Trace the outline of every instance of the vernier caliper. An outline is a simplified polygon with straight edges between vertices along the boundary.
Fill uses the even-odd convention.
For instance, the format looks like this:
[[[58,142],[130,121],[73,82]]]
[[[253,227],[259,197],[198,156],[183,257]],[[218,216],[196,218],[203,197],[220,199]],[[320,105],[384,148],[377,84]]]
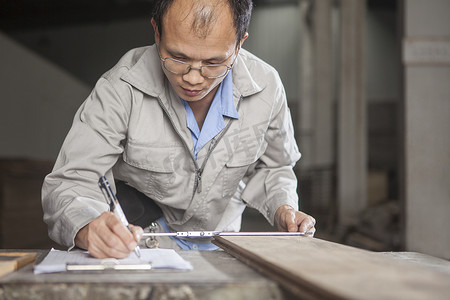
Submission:
[[[142,237],[162,237],[166,236],[171,237],[169,236],[176,237],[205,237],[228,236],[312,236],[314,232],[304,232],[306,233],[300,232],[231,232],[209,231],[181,231],[179,232],[174,232],[164,233],[166,232],[158,233],[144,233]]]

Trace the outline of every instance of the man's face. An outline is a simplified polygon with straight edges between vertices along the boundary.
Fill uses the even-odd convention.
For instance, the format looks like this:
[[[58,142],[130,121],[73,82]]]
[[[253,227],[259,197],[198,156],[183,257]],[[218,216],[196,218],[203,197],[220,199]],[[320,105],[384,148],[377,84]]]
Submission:
[[[161,35],[155,27],[155,38],[156,42],[159,46],[161,58],[171,58],[188,63],[194,67],[211,64],[225,64],[230,66],[237,54],[236,39],[236,33],[233,23],[233,18],[231,10],[226,4],[215,8],[221,11],[216,11],[215,15],[218,19],[210,25],[206,25],[207,31],[200,29],[200,31],[193,30],[192,0],[178,0],[173,3],[164,17],[163,22],[163,31]],[[212,101],[219,84],[225,77],[212,79],[206,78],[201,75],[200,70],[192,69],[186,75],[178,75],[170,72],[163,68],[165,74],[178,96],[187,101],[193,102],[201,100]],[[152,21],[154,28],[156,24]]]

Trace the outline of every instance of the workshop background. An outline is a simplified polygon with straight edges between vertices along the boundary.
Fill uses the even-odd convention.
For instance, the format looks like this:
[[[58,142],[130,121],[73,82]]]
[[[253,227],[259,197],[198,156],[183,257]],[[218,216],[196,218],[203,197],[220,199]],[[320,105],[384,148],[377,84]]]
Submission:
[[[376,251],[415,251],[450,259],[450,161],[450,0],[254,0],[255,5],[248,37],[244,47],[274,66],[279,72],[286,88],[302,158],[295,168],[299,181],[300,208],[317,218],[317,237]],[[40,190],[44,176],[49,173],[77,109],[88,95],[99,77],[116,63],[125,52],[132,48],[153,44],[154,38],[150,20],[152,0],[39,0],[1,0],[0,8],[0,248],[38,248],[59,247],[48,239],[40,205]],[[257,211],[245,210],[243,231],[274,230]]]

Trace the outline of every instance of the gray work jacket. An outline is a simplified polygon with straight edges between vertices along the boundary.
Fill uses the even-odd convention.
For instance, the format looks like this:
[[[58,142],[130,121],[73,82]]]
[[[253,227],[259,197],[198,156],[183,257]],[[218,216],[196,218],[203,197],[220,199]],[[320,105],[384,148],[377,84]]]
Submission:
[[[45,179],[42,190],[42,200],[45,222],[49,225],[49,236],[58,243],[70,247],[74,246],[74,237],[80,229],[109,208],[105,201],[97,183],[100,176],[105,175],[113,186],[115,179],[122,180],[155,200],[162,210],[168,226],[175,231],[200,230],[239,231],[243,209],[247,205],[257,209],[273,224],[275,210],[284,203],[298,209],[297,182],[292,168],[300,156],[294,137],[292,123],[283,86],[277,73],[273,68],[245,50],[241,50],[233,68],[233,100],[239,114],[239,119],[225,118],[226,128],[202,148],[198,154],[197,161],[193,157],[193,143],[190,131],[186,125],[186,110],[163,73],[156,47],[150,46],[129,51],[113,68],[102,76],[89,96],[78,111],[60,152],[53,170]]]

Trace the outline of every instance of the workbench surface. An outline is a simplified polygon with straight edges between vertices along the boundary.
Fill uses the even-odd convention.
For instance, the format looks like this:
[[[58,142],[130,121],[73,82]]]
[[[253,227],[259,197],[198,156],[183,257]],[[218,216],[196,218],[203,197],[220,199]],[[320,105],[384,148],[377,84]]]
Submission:
[[[161,270],[137,271],[70,272],[34,275],[32,264],[0,278],[0,300],[21,299],[19,300],[86,299],[92,300],[101,299],[205,299],[275,299],[317,299],[317,297],[299,296],[304,293],[294,293],[285,286],[289,282],[270,279],[272,275],[266,277],[245,264],[252,264],[251,260],[241,258],[243,262],[223,251],[177,251],[181,256],[193,264],[194,270],[190,271]],[[377,254],[365,252],[370,257],[375,254],[377,259],[405,264],[405,271],[420,267],[420,272],[414,272],[415,276],[422,278],[421,282],[426,289],[447,280],[450,285],[450,262],[423,254],[410,252],[386,252]],[[333,266],[325,260],[335,258],[337,264],[348,263],[347,259],[339,260],[335,251],[345,246],[323,241],[306,239],[302,241],[305,247],[307,243],[320,243],[324,245],[314,251],[327,253],[326,257],[321,259],[313,258],[321,253],[302,252],[297,246],[296,255],[289,255],[293,265],[299,256],[306,259],[298,270],[313,269],[320,279],[318,285],[310,288],[317,288],[330,277],[336,275],[338,279],[350,275],[347,269],[331,272]],[[376,277],[370,266],[366,266],[374,282],[364,282],[357,278],[353,280],[360,282],[359,289],[364,291],[369,283],[374,284],[382,290],[386,287],[386,283]],[[38,253],[36,263],[40,262],[49,250],[6,250],[24,252],[28,251]],[[362,299],[359,297],[354,297],[347,291],[341,293],[339,299]],[[430,275],[430,272],[438,274],[437,280],[430,283],[424,274]],[[277,246],[275,253],[265,249],[260,249],[272,253],[272,258],[284,254]],[[344,250],[354,254],[353,261],[361,250],[349,248]],[[370,264],[371,258],[361,262],[361,267]],[[304,288],[300,280],[293,283],[300,289]],[[406,273],[400,276],[406,279],[413,275]],[[279,257],[277,261],[281,262],[286,258]],[[398,296],[401,290],[393,291]],[[375,299],[368,294],[368,299]],[[386,265],[387,271],[392,267]],[[430,296],[437,295],[431,291]],[[337,299],[333,296],[328,299]],[[255,269],[261,269],[260,265]],[[355,284],[349,281],[349,285]]]
[[[276,283],[260,274],[223,251],[178,251],[182,257],[192,263],[194,270],[190,271],[159,270],[143,271],[116,271],[96,272],[40,274],[35,276],[30,265],[0,278],[0,300],[21,299],[45,300],[58,299],[121,299],[259,299],[283,299],[283,292]],[[37,264],[41,261],[49,250],[34,250],[38,253]]]

